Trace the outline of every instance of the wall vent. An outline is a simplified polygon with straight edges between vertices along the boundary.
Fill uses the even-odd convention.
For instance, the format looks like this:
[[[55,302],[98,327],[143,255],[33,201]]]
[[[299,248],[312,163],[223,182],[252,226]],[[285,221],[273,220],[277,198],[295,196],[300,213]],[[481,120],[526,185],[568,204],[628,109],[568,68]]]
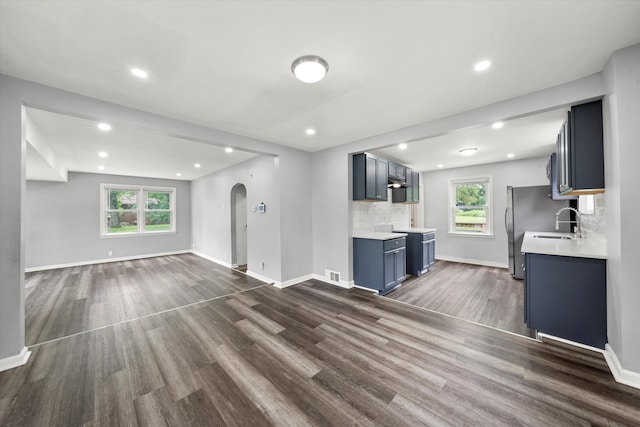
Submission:
[[[335,271],[325,270],[325,274],[328,279],[333,282],[339,283],[340,281],[340,273]]]

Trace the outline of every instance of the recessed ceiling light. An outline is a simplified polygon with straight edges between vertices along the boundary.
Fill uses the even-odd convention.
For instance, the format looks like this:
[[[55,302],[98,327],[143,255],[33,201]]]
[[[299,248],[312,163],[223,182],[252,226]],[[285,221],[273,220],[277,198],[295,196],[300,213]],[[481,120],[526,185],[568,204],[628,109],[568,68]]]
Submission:
[[[312,128],[309,128],[305,130],[306,135],[314,135],[316,134],[316,130]]]
[[[459,154],[463,155],[464,156],[470,156],[476,153],[479,150],[476,148],[470,147],[468,148],[464,148],[460,150],[459,149]]]
[[[148,76],[148,72],[144,70],[137,68],[132,68],[131,71],[132,74],[137,77],[142,79],[146,79]]]
[[[97,126],[100,130],[105,131],[110,131],[112,127],[111,126],[110,124],[106,123],[99,123]]]
[[[513,153],[509,153],[508,155],[507,153],[507,158],[513,158],[515,155]]]
[[[442,164],[438,164],[437,167],[439,168],[443,168],[444,165]]]
[[[230,153],[234,152],[232,151],[234,150],[230,147],[226,147],[228,148],[225,148],[225,152]]]
[[[197,163],[195,163],[194,166],[196,168],[200,168],[201,166],[201,164]]]
[[[491,66],[491,62],[488,60],[482,60],[474,65],[474,70],[478,72],[486,70]]]
[[[108,153],[103,151],[99,152],[98,151],[98,156],[102,158],[104,158],[108,157]]]
[[[328,63],[324,59],[314,55],[308,55],[297,58],[292,64],[291,69],[294,75],[301,81],[307,83],[315,83],[324,78],[329,69]]]
[[[409,146],[406,143],[402,143],[398,145],[398,147],[400,150],[404,150]]]
[[[100,165],[100,166],[97,167],[98,170],[105,170],[105,166]]]
[[[499,121],[492,124],[492,128],[495,129],[500,129],[504,127],[504,123]]]
[[[181,176],[183,175],[179,172],[175,174],[177,175],[176,176],[180,177]]]

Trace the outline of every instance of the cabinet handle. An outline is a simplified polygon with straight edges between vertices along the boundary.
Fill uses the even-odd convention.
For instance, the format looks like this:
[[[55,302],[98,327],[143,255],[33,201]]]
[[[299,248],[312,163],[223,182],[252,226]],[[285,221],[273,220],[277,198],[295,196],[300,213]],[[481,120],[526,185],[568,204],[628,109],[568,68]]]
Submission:
[[[396,254],[399,253],[399,250],[397,250],[393,252]]]

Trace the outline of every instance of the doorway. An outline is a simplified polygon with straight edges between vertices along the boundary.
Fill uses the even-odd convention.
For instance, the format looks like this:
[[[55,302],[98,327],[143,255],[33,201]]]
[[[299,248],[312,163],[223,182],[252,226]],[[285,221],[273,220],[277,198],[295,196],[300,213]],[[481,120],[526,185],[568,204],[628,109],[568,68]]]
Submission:
[[[232,253],[232,267],[238,271],[247,272],[247,253],[248,249],[247,244],[247,196],[246,187],[242,184],[238,183],[231,188],[231,221]]]

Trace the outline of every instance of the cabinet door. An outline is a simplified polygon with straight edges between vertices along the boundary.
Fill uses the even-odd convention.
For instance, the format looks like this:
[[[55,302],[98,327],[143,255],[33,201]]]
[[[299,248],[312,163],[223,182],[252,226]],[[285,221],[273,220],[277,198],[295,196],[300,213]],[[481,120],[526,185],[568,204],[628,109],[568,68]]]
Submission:
[[[429,269],[430,261],[429,255],[430,253],[431,241],[423,241],[422,244],[422,249],[421,266],[420,270],[425,271]]]
[[[388,171],[388,161],[383,159],[377,159],[376,177],[375,181],[376,187],[376,191],[374,199],[382,201],[387,201],[387,193]]]
[[[396,284],[395,263],[396,265],[396,250],[392,250],[384,253],[384,289],[392,287]]]
[[[419,186],[420,176],[419,172],[415,171],[412,171],[412,177],[411,196],[410,198],[412,203],[419,203],[420,197],[420,193]]]
[[[377,169],[378,159],[375,157],[366,154],[365,173],[365,199],[375,200],[377,195],[377,189],[376,185],[377,181]]]
[[[397,284],[405,280],[406,276],[406,248],[401,248],[396,250],[394,256],[395,254],[395,280],[396,284]]]
[[[425,258],[426,258],[425,263],[425,267],[426,269],[430,269],[433,265],[435,262],[435,240],[431,240],[424,243],[426,243],[425,253],[426,251]]]

